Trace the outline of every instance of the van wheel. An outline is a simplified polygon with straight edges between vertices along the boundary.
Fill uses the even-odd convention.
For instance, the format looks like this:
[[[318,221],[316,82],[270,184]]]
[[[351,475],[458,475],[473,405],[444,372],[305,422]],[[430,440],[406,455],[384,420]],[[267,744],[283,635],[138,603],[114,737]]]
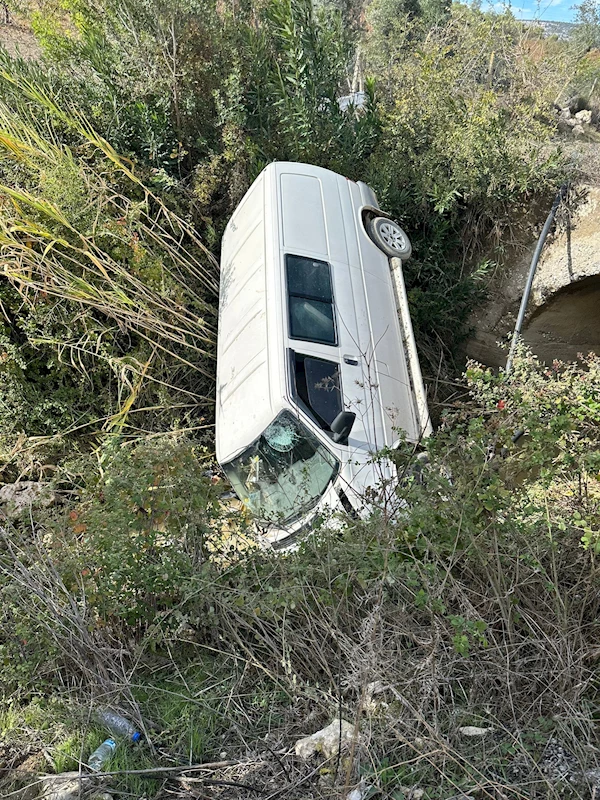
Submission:
[[[409,258],[412,251],[412,247],[409,238],[398,224],[388,218],[380,217],[376,217],[368,221],[367,229],[370,237],[377,246],[389,257],[396,257],[405,260]]]

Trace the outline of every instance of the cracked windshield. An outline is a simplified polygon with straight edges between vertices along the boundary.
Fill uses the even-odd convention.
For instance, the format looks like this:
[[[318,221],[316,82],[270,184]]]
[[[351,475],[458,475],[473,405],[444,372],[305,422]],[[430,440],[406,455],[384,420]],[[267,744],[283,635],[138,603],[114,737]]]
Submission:
[[[290,522],[316,503],[338,470],[338,460],[289,412],[284,410],[245,453],[223,466],[237,494],[259,518],[265,521]]]

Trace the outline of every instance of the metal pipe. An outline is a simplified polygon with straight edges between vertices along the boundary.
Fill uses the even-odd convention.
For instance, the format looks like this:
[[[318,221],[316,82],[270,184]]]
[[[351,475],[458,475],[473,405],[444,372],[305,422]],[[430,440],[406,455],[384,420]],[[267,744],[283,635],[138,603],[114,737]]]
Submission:
[[[533,256],[530,267],[527,281],[522,298],[518,316],[505,369],[506,377],[510,374],[517,345],[524,319],[538,262],[546,239],[549,232],[560,203],[564,196],[568,188],[568,184],[563,184],[556,196],[537,243]]]

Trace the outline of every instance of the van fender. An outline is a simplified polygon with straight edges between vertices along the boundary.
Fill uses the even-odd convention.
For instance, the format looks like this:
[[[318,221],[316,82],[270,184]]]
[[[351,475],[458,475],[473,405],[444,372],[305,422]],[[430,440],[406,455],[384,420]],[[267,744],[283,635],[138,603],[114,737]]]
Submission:
[[[357,185],[360,191],[362,201],[365,206],[371,206],[374,210],[379,211],[379,206],[377,198],[375,193],[372,188],[362,181],[357,181]]]
[[[383,217],[395,221],[391,215],[375,206],[371,205],[364,205],[359,208],[360,217],[365,235],[366,234],[370,241],[372,241],[368,229],[368,220],[377,217]]]
[[[372,242],[375,247],[377,247],[369,233],[368,225],[370,220],[376,217],[384,217],[388,219],[393,219],[387,212],[383,212],[377,207],[369,205],[362,205],[359,210],[362,227],[364,233],[370,242]]]
[[[394,219],[389,213],[382,210],[375,206],[369,205],[363,205],[360,209],[360,213],[363,220],[363,225],[365,222],[365,216],[370,215],[384,217],[388,219]]]

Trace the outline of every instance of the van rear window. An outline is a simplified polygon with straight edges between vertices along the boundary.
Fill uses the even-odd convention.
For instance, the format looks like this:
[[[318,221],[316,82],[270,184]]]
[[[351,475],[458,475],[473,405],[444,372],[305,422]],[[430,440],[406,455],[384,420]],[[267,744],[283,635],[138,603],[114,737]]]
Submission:
[[[326,262],[288,254],[286,258],[286,269],[290,326],[290,336],[297,339],[328,344],[336,344],[336,337],[333,310],[330,265]]]

